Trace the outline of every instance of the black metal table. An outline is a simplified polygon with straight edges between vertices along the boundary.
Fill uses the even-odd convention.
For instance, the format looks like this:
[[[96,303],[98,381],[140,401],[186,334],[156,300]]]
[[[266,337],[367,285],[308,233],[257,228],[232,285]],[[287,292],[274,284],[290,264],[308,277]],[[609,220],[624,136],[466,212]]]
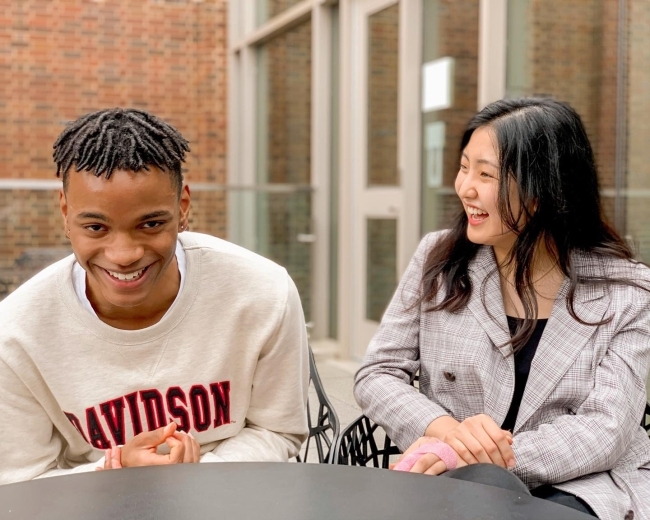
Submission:
[[[200,519],[302,520],[363,519],[375,520],[428,519],[525,519],[584,520],[592,518],[567,508],[514,492],[462,481],[367,468],[327,465],[286,463],[208,463],[158,467],[132,468],[49,478],[0,486],[0,518],[18,520],[140,519],[171,520]]]

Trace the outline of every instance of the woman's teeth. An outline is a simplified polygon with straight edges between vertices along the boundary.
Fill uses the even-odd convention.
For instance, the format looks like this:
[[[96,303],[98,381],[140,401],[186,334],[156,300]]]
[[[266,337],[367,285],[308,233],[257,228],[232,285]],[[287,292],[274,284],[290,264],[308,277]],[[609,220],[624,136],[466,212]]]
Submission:
[[[489,214],[485,212],[476,208],[468,207],[467,210],[470,215],[475,216],[486,216]]]

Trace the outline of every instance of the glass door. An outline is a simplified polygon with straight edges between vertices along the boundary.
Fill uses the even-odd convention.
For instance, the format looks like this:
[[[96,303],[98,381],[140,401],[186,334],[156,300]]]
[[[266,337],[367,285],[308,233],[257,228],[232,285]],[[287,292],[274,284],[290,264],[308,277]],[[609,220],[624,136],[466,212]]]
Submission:
[[[353,131],[355,146],[352,180],[354,188],[352,244],[353,272],[353,305],[351,354],[354,358],[361,359],[397,286],[400,243],[400,224],[403,203],[402,182],[398,158],[399,149],[400,3],[395,0],[359,0],[353,18],[353,35],[352,48],[354,53],[353,82],[355,89],[353,105],[355,112]]]

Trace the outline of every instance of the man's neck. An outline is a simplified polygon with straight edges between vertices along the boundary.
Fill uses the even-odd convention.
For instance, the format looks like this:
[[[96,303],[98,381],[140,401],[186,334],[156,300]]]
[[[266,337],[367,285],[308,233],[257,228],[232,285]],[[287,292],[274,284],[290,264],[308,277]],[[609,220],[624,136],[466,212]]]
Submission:
[[[98,318],[105,323],[115,328],[125,330],[137,330],[146,328],[156,324],[161,320],[174,302],[179,292],[181,280],[176,257],[174,257],[155,290],[144,304],[133,307],[122,307],[116,306],[100,298],[95,297],[89,283],[87,287],[87,296]]]

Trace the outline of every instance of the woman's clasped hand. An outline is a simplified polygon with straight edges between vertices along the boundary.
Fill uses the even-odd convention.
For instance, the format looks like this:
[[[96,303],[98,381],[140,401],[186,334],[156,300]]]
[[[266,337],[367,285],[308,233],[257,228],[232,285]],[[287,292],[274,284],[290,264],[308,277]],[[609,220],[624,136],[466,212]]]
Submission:
[[[478,463],[487,463],[494,464],[506,469],[513,469],[516,463],[514,454],[511,446],[513,441],[511,432],[501,429],[492,418],[484,414],[480,414],[468,418],[461,422],[445,417],[456,423],[441,439],[434,436],[424,436],[416,440],[390,468],[395,469],[401,461],[428,443],[444,442],[454,453],[457,458],[455,468]],[[433,453],[423,453],[408,471],[431,475],[440,475],[449,469],[439,456]]]

